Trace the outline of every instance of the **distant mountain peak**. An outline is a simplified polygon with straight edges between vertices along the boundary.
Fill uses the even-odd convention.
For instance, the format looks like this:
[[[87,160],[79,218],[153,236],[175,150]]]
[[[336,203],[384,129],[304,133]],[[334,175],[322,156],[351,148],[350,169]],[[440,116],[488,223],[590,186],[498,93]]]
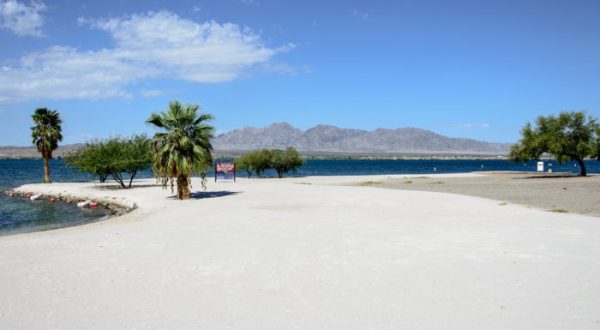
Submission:
[[[332,125],[320,124],[305,131],[296,128],[286,122],[278,122],[263,128],[249,127],[234,130],[220,135],[213,140],[213,145],[216,150],[253,150],[263,148],[283,148],[291,145],[301,151],[325,152],[362,153],[410,153],[445,154],[503,155],[508,153],[510,144],[491,143],[463,138],[450,138],[428,130],[410,127],[392,129],[380,128],[373,131],[367,131],[359,129],[340,128]]]
[[[272,124],[266,127],[267,128],[286,128],[295,129],[292,125],[286,122],[275,122],[277,123],[272,123]]]

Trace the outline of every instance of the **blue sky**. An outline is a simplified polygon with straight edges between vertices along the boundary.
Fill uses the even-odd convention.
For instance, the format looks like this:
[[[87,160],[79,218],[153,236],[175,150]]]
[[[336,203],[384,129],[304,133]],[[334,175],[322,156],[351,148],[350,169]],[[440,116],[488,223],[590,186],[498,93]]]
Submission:
[[[244,126],[264,126],[282,120],[304,130],[320,123],[362,129],[417,127],[454,137],[466,137],[495,142],[515,142],[524,123],[540,115],[554,114],[564,110],[586,110],[591,116],[600,117],[600,0],[548,1],[288,1],[274,0],[164,1],[56,1],[0,0],[0,145],[30,145],[31,113],[39,106],[58,110],[63,118],[64,143],[83,142],[92,138],[154,131],[143,123],[150,113],[165,110],[170,100],[201,104],[204,111],[216,115],[215,126],[220,133]]]

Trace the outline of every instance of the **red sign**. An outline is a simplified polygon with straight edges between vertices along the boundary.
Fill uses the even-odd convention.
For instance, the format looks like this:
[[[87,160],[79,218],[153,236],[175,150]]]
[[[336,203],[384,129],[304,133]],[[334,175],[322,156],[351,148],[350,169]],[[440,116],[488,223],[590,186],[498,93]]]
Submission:
[[[233,162],[226,162],[222,163],[218,163],[216,164],[216,168],[217,172],[226,173],[232,173],[235,171],[235,167]]]
[[[223,180],[234,180],[235,182],[235,164],[232,162],[221,162],[215,164],[215,181],[216,183],[218,177],[222,179]]]

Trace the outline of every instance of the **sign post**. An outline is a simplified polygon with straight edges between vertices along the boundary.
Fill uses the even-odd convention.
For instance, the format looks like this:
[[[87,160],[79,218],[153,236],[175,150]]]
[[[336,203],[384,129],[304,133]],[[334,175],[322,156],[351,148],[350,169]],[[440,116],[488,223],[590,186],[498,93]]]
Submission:
[[[234,162],[220,162],[215,164],[215,181],[216,183],[218,178],[221,178],[221,180],[231,180],[236,181],[236,177],[235,164]]]
[[[544,162],[542,161],[538,161],[537,164],[537,171],[540,172],[544,172]]]

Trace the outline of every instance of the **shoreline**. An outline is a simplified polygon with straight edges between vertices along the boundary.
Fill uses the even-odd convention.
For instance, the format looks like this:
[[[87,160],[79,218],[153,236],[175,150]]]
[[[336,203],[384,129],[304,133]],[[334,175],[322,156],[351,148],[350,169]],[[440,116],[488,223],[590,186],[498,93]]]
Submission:
[[[199,191],[199,179],[193,178],[194,198],[180,202],[150,179],[136,181],[135,188],[123,190],[93,183],[37,184],[18,188],[68,193],[138,204],[137,210],[105,221],[48,231],[0,237],[0,287],[5,303],[0,305],[4,325],[9,328],[51,328],[55,327],[99,329],[118,328],[258,328],[262,329],[299,328],[470,328],[477,325],[489,328],[596,328],[600,322],[597,311],[600,301],[600,222],[596,217],[542,211],[513,204],[501,205],[495,200],[454,194],[374,188],[370,185],[355,185],[367,181],[404,180],[405,175],[278,178],[208,183],[208,191]],[[477,180],[483,175],[470,173],[429,176],[431,180]]]
[[[479,180],[484,178],[499,177],[540,180],[551,179],[579,178],[577,174],[562,172],[549,173],[542,173],[526,171],[474,171],[476,172],[452,173],[414,174],[343,175],[324,176],[286,177],[282,179],[273,177],[247,178],[238,176],[238,180],[247,180],[251,182],[272,181],[277,182],[286,181],[302,185],[313,185],[352,186],[378,188],[395,190],[424,191],[439,193],[447,193],[459,196],[468,196],[481,197],[505,206],[508,201],[512,204],[547,212],[570,213],[591,216],[600,217],[600,197],[596,208],[592,211],[580,212],[576,210],[556,207],[545,207],[538,202],[516,200],[506,196],[494,194],[484,194],[477,192],[446,189],[449,185],[441,185],[448,182],[468,180]],[[121,189],[115,182],[100,183],[96,181],[92,182],[55,182],[51,184],[27,184],[10,189],[0,189],[0,194],[13,195],[19,198],[26,198],[32,195],[40,194],[40,199],[47,200],[54,197],[57,201],[64,202],[69,198],[75,202],[89,200],[97,203],[108,211],[107,215],[110,219],[119,218],[139,208],[139,204],[152,204],[139,199],[131,198],[137,189],[148,187],[159,187],[155,179],[136,179],[136,184],[130,189]],[[58,228],[59,229],[86,225],[82,223]],[[592,174],[588,178],[597,177],[600,184],[600,175]],[[420,181],[425,181],[422,185],[414,184]],[[432,180],[443,179],[448,181],[427,181]],[[499,183],[506,184],[506,182],[495,182],[497,188]],[[167,195],[169,194],[166,190],[161,190]],[[209,178],[209,184],[213,183]]]
[[[22,186],[12,189],[0,190],[0,193],[12,198],[29,198],[30,196],[40,194],[40,196],[35,200],[43,200],[51,202],[66,202],[71,199],[73,204],[74,203],[90,200],[97,203],[97,205],[107,210],[107,216],[112,217],[117,217],[129,213],[137,208],[137,204],[126,203],[110,200],[100,197],[91,197],[73,194],[67,192],[65,193],[50,193],[42,192],[45,190],[35,189],[21,189]]]

